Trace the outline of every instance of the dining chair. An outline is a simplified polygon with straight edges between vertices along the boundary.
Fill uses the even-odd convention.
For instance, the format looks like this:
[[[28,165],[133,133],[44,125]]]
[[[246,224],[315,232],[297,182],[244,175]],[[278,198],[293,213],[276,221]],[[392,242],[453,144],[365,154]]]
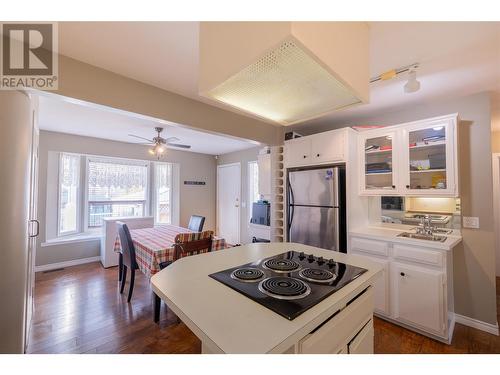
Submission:
[[[175,242],[173,245],[173,251],[174,249],[172,260],[160,263],[160,269],[162,270],[180,258],[192,255],[210,252],[212,248],[213,231],[206,231],[202,232],[180,233],[175,238]],[[154,321],[156,324],[159,320],[161,303],[161,299],[154,293]]]
[[[127,302],[130,302],[132,295],[134,286],[135,278],[135,270],[139,268],[136,260],[136,256],[135,249],[128,227],[124,222],[116,222],[121,245],[121,259],[120,263],[121,271],[119,271],[121,278],[120,293],[123,293],[124,288],[127,274],[127,270],[130,269],[131,276],[128,295]]]
[[[188,229],[194,232],[202,232],[205,220],[205,216],[193,215],[190,218],[190,220],[188,225]]]

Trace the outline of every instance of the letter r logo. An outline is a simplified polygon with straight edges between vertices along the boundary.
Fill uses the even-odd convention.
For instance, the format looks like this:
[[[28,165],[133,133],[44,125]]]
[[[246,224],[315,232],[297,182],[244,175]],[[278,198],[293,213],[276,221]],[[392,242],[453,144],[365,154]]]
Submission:
[[[36,75],[40,76],[53,74],[53,34],[52,24],[27,24],[5,23],[2,26],[2,75],[9,75],[23,76],[32,75]]]

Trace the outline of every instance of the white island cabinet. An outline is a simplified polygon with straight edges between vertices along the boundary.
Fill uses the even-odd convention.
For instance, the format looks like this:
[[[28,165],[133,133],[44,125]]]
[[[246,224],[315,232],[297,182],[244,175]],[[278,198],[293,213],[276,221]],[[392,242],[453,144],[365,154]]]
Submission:
[[[202,341],[202,353],[373,353],[373,285],[381,270],[379,265],[363,258],[294,243],[256,243],[210,253],[181,258],[168,267],[151,278],[151,284],[154,291],[192,331]],[[290,249],[365,268],[367,271],[348,284],[291,321],[283,317],[208,276],[213,273],[286,252]]]
[[[398,237],[401,232],[408,231],[412,227],[382,225],[357,229],[350,232],[350,243],[348,254],[359,255],[374,262],[378,262],[383,267],[382,276],[374,283],[375,314],[385,319],[441,341],[449,343],[452,338],[454,323],[452,249],[461,241],[460,234],[456,231],[449,235],[445,242],[435,242],[423,240],[414,240]]]

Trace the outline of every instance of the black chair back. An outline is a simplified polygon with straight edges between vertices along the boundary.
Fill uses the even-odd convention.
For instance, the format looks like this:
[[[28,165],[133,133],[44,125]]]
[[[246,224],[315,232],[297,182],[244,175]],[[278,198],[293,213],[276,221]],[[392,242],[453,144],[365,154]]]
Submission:
[[[189,230],[195,232],[202,232],[205,220],[205,217],[203,216],[196,215],[192,215],[189,222],[188,227]]]
[[[121,222],[116,222],[121,245],[121,250],[123,258],[123,264],[131,269],[137,269],[138,267],[136,260],[135,248],[128,227],[125,223]]]

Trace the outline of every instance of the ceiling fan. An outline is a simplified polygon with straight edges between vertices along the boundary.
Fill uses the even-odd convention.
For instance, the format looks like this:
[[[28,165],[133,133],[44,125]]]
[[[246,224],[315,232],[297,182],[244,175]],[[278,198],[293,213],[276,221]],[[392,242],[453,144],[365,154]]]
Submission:
[[[186,149],[190,149],[191,147],[190,145],[174,143],[180,140],[178,139],[180,138],[174,137],[165,138],[161,137],[161,133],[164,129],[161,127],[155,127],[155,131],[159,134],[151,139],[150,139],[135,135],[129,133],[129,136],[141,139],[147,141],[146,145],[150,145],[154,147],[149,149],[150,154],[155,155],[159,158],[164,154],[166,150],[166,146],[174,147],[179,148]]]

